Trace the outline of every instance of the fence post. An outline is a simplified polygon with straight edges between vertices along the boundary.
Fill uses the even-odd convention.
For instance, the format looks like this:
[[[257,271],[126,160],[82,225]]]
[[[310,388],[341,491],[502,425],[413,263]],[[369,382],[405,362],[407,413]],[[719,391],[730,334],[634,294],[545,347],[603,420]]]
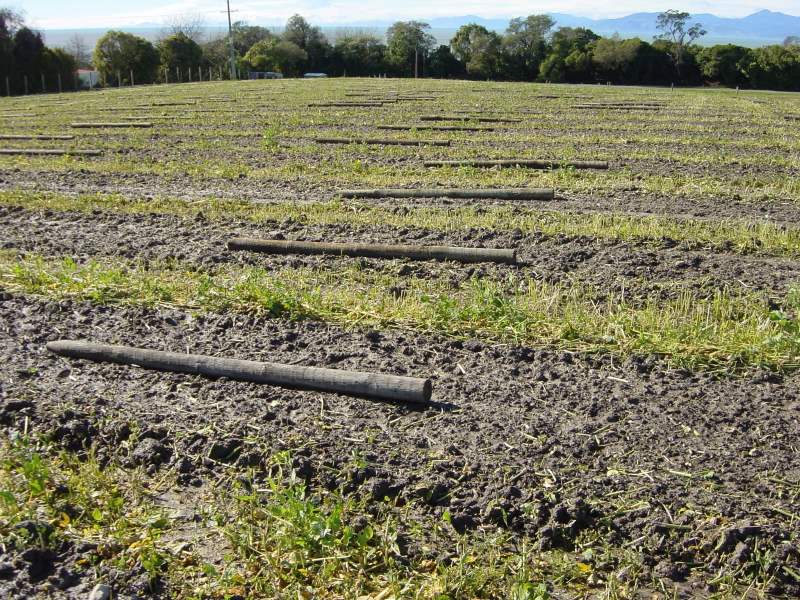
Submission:
[[[219,78],[221,82],[222,80],[222,69],[223,68],[219,67]]]
[[[8,76],[6,76],[5,79],[6,96],[10,97],[11,96],[10,87],[10,81]]]
[[[118,88],[119,86],[121,89],[122,84],[121,75],[120,71],[117,71],[118,84]]]
[[[181,81],[180,67],[178,66],[176,66],[176,74],[177,82],[180,83]]]
[[[46,86],[44,72],[40,73],[40,77],[42,86],[42,93],[45,93],[46,91]]]
[[[75,72],[74,75],[74,82],[73,80],[74,87],[74,91],[78,91],[79,87],[79,77],[77,72]],[[91,75],[90,77],[90,83],[91,81]]]
[[[62,92],[62,87],[61,72],[57,73],[58,93],[61,94]]]
[[[27,75],[24,75],[24,91],[25,95],[27,95],[29,91],[28,79]]]
[[[192,82],[192,70],[190,65],[187,70],[188,72],[188,82]]]
[[[131,86],[132,88],[135,84],[134,79],[134,73],[132,69],[131,69],[130,73],[131,81]]]
[[[212,75],[212,69],[209,65],[208,74],[208,80],[211,81],[213,76]]]

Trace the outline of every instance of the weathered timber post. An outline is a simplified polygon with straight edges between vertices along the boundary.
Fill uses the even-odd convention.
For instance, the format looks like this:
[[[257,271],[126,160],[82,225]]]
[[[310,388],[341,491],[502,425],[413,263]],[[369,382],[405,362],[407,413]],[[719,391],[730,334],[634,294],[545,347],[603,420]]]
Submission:
[[[28,95],[29,90],[28,79],[27,75],[24,75],[24,94],[27,95]]]
[[[390,259],[403,258],[414,260],[449,260],[466,263],[490,262],[512,264],[516,264],[516,251],[512,249],[501,249],[437,246],[367,244],[351,243],[332,243],[243,238],[233,238],[228,243],[228,249],[278,254],[325,254],[355,257],[384,258]]]
[[[57,79],[58,93],[61,94],[62,92],[62,84],[61,75],[60,71],[57,75]]]
[[[514,200],[553,200],[555,191],[551,188],[534,188],[500,189],[479,188],[475,189],[423,188],[390,188],[383,189],[342,190],[337,193],[340,197],[373,199],[388,198],[442,198],[465,199],[491,199]]]
[[[233,379],[295,388],[315,390],[404,402],[425,403],[430,401],[432,383],[429,379],[332,369],[214,357],[205,355],[184,354],[131,347],[91,343],[82,341],[61,340],[47,343],[48,351],[71,358],[138,366],[142,368]]]
[[[42,89],[42,93],[45,93],[46,91],[46,85],[44,73],[42,72],[40,75]]]
[[[131,86],[132,88],[135,84],[134,77],[134,73],[132,69],[131,68],[130,74]]]

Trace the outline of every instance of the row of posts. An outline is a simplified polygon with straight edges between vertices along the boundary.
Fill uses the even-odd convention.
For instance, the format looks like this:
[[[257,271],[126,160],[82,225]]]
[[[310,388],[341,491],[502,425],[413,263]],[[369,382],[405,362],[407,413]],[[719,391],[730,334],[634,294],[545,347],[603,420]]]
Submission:
[[[182,72],[181,67],[175,67],[175,78],[173,82],[182,83],[184,75],[187,78],[187,82],[192,82],[195,76],[197,81],[202,82],[204,74],[202,67],[198,66],[196,70],[196,77],[194,71],[191,67]],[[31,83],[27,75],[23,75],[23,81],[24,95],[31,94]],[[5,76],[5,96],[11,96],[11,85],[10,76]],[[57,73],[57,92],[61,94],[64,90],[61,73]],[[164,67],[163,73],[164,79],[164,83],[170,83],[170,68]],[[77,91],[80,85],[78,73],[75,72],[72,90]],[[45,75],[41,72],[41,91],[46,94],[47,90]],[[206,81],[212,81],[214,74],[212,67],[208,67]],[[117,83],[118,87],[122,87],[122,81],[121,72],[117,70]],[[134,87],[135,83],[134,71],[130,70],[130,85]],[[222,80],[223,71],[221,67],[218,70],[218,80]]]
[[[28,76],[24,74],[23,78],[24,94],[27,95],[30,93],[30,84]],[[11,96],[10,76],[5,76],[5,96]],[[61,73],[57,73],[57,89],[58,93],[63,93],[63,86]],[[43,72],[41,75],[41,86],[42,92],[46,92],[46,81]],[[79,79],[77,73],[74,74],[73,90],[77,90],[79,85]]]

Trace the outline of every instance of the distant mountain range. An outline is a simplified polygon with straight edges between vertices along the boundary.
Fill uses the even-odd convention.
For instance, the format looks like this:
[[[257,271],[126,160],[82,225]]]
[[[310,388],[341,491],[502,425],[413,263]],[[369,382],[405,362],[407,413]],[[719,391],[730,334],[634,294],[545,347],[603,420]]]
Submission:
[[[779,43],[792,34],[800,36],[800,17],[767,10],[762,10],[746,17],[738,18],[725,18],[705,13],[692,15],[692,23],[700,22],[707,31],[706,43],[722,39],[754,42],[756,46],[765,43]],[[585,27],[600,35],[609,36],[617,33],[622,37],[639,37],[643,39],[650,39],[657,34],[656,25],[657,13],[637,13],[614,19],[594,19],[559,13],[551,14],[558,26]],[[508,19],[485,19],[473,16],[441,18],[428,21],[432,28],[456,29],[462,25],[469,23],[477,23],[494,30],[504,31],[508,24]]]
[[[780,43],[787,37],[794,35],[800,36],[800,17],[767,10],[763,10],[742,18],[725,18],[705,13],[692,15],[692,23],[699,21],[708,32],[699,42],[705,45],[724,43],[733,43],[752,47]],[[656,25],[657,13],[637,13],[614,19],[594,19],[566,14],[555,13],[551,14],[558,26],[585,27],[600,35],[610,36],[616,33],[623,37],[637,37],[649,41],[657,34]],[[440,43],[447,44],[459,26],[471,23],[481,24],[488,29],[503,32],[508,26],[509,18],[484,18],[472,15],[428,19],[433,34]],[[47,43],[54,46],[64,45],[76,34],[84,38],[86,43],[93,45],[106,29],[52,29],[44,31]],[[383,36],[391,21],[369,21],[323,26],[323,31],[332,39],[341,31],[357,29]],[[155,40],[164,31],[161,25],[154,23],[143,23],[138,26],[117,28]],[[228,27],[215,23],[206,27],[206,36],[213,37],[224,35]],[[265,25],[276,29],[276,23],[250,23]]]

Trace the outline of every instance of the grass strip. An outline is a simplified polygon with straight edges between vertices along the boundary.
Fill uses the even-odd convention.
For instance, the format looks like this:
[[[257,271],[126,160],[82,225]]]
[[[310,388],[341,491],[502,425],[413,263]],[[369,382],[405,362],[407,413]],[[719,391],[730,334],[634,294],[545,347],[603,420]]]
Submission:
[[[448,208],[422,207],[406,212],[370,205],[329,201],[304,204],[260,204],[244,201],[209,199],[190,201],[167,197],[143,200],[130,199],[118,194],[90,194],[78,195],[20,190],[0,191],[0,205],[23,207],[29,210],[48,210],[90,213],[98,211],[120,214],[166,214],[187,217],[202,215],[211,220],[240,219],[258,223],[283,220],[289,218],[313,225],[347,224],[353,226],[372,226],[413,227],[442,231],[467,231],[475,228],[499,231],[519,231],[524,234],[541,233],[548,235],[587,236],[595,238],[662,243],[666,240],[685,242],[694,247],[712,247],[727,251],[789,257],[800,257],[800,228],[760,221],[744,220],[710,220],[680,219],[663,216],[634,216],[609,213],[578,213],[515,207],[456,207]]]
[[[144,264],[115,259],[95,259],[79,265],[69,258],[19,257],[8,251],[0,254],[0,285],[7,290],[56,298],[71,298],[107,304],[164,305],[183,309],[216,312],[247,312],[294,319],[316,319],[347,326],[403,328],[462,337],[477,337],[491,341],[528,344],[585,352],[609,352],[624,356],[633,354],[658,355],[679,366],[729,372],[755,366],[788,372],[800,367],[800,326],[795,315],[800,306],[800,292],[790,292],[783,311],[769,309],[767,300],[757,295],[732,294],[722,288],[709,298],[698,298],[688,291],[669,301],[652,296],[634,302],[580,285],[555,285],[524,278],[503,281],[473,278],[453,289],[449,283],[359,269],[358,264],[327,269],[293,268],[271,271],[258,267],[222,267],[213,273],[197,271],[179,263]]]
[[[643,567],[636,556],[621,548],[606,548],[630,572],[624,582],[577,556],[560,551],[533,551],[525,541],[515,542],[507,532],[474,533],[458,536],[449,525],[449,514],[422,524],[390,504],[378,502],[367,508],[364,500],[335,491],[311,490],[293,476],[290,455],[282,452],[267,459],[266,472],[231,466],[225,476],[232,485],[208,486],[202,490],[178,488],[169,472],[149,478],[141,468],[122,467],[117,460],[101,462],[90,452],[66,452],[49,442],[44,434],[0,439],[0,529],[6,553],[13,554],[32,548],[64,553],[75,547],[84,547],[71,568],[91,582],[107,568],[146,572],[152,594],[158,592],[179,600],[240,597],[257,598],[519,598],[549,600],[556,591],[586,592],[595,569],[608,580],[601,585],[612,593],[633,592],[646,580],[636,580]],[[406,560],[399,547],[401,537],[414,538],[422,548],[449,548],[452,559],[439,562],[423,555]],[[124,457],[137,443],[136,433],[119,448]],[[195,515],[191,525],[173,515],[176,510]],[[170,498],[169,509],[157,500],[163,494]]]

